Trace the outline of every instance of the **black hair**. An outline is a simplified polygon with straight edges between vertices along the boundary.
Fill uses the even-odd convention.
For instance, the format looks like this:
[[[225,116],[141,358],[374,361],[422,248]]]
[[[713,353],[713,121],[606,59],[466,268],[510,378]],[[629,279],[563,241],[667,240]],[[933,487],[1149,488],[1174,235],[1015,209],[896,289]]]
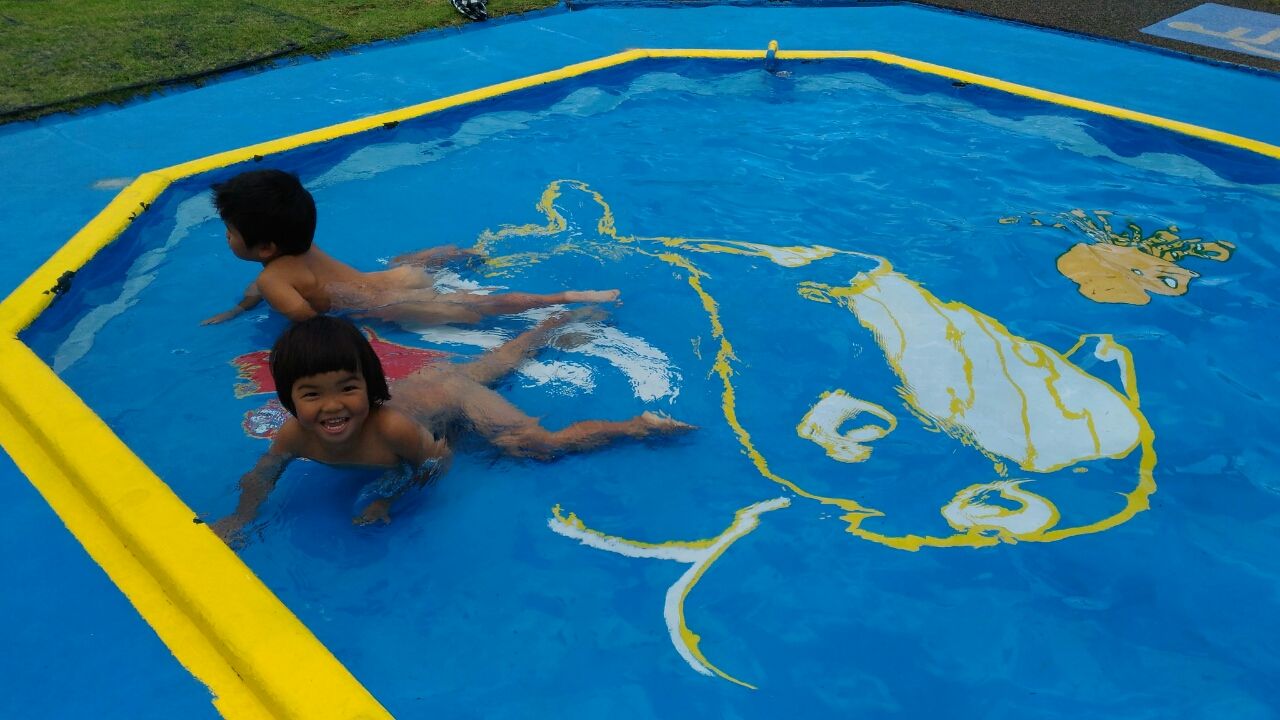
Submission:
[[[281,404],[292,414],[297,414],[292,397],[292,388],[300,379],[328,372],[347,371],[363,376],[371,407],[377,407],[390,399],[390,393],[381,363],[365,336],[349,321],[336,317],[320,315],[293,324],[278,337],[270,354],[270,369]]]
[[[213,185],[214,204],[223,221],[239,233],[248,249],[274,242],[281,254],[298,255],[310,250],[316,225],[316,208],[314,200],[295,175],[280,170],[266,169],[244,172],[224,182]]]

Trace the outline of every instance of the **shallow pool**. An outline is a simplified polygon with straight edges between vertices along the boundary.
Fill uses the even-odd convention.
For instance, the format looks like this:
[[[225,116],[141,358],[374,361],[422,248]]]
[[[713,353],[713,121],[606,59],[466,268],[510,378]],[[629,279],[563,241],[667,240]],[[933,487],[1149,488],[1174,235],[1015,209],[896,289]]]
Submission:
[[[396,717],[574,715],[630,717],[844,715],[1265,717],[1280,699],[1277,618],[1249,611],[1280,579],[1276,447],[1266,439],[1279,373],[1271,346],[1280,255],[1266,232],[1280,207],[1280,163],[1222,146],[871,63],[786,63],[774,74],[753,63],[644,62],[271,159],[302,177],[319,203],[318,245],[361,269],[427,244],[476,244],[489,260],[441,277],[446,285],[543,291],[617,286],[624,294],[610,321],[576,328],[591,341],[572,350],[549,348],[501,387],[504,394],[549,426],[660,409],[701,428],[683,438],[619,445],[547,464],[503,458],[472,441],[443,480],[406,502],[388,528],[350,527],[371,477],[300,462],[285,475],[241,557]],[[197,323],[234,302],[255,268],[228,253],[206,188],[243,165],[174,185],[22,336],[190,506],[210,520],[232,510],[237,480],[264,449],[272,396],[253,381],[256,359],[286,323],[262,311],[210,328]],[[466,329],[370,327],[387,345],[470,356],[533,323],[536,313]]]

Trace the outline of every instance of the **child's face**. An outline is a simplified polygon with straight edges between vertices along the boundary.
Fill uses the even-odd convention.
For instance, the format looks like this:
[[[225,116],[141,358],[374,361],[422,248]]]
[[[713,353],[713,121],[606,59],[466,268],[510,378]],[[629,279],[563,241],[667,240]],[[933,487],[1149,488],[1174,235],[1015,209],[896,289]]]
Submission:
[[[235,256],[243,260],[261,262],[271,259],[275,250],[274,245],[270,243],[253,248],[248,247],[239,231],[228,223],[224,223],[226,230],[226,237],[228,246]]]
[[[367,389],[363,379],[359,374],[348,371],[335,371],[304,377],[295,382],[291,391],[297,419],[303,428],[324,442],[340,445],[357,438],[369,416],[370,409]]]
[[[236,257],[246,260],[255,260],[239,232],[229,224],[224,223],[226,230],[226,237],[228,245],[230,249]]]

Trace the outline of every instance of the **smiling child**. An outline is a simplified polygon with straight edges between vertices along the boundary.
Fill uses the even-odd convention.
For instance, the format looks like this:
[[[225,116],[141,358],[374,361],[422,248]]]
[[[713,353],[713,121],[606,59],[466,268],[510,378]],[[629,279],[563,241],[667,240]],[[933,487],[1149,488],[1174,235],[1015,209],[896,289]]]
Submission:
[[[689,430],[693,427],[652,411],[621,421],[591,420],[576,422],[558,431],[548,430],[488,386],[499,381],[545,344],[555,330],[574,320],[598,317],[599,310],[585,309],[551,316],[515,338],[468,362],[430,364],[395,384],[400,404],[390,403],[391,393],[380,362],[365,336],[348,320],[322,315],[294,324],[279,337],[271,352],[270,367],[279,401],[291,414],[259,461],[240,481],[241,494],[235,512],[211,525],[215,533],[231,544],[242,541],[242,528],[253,520],[287,466],[299,457],[337,466],[385,468],[391,493],[372,502],[352,521],[358,524],[390,521],[390,506],[405,492],[442,474],[452,453],[446,440],[426,428],[466,427],[509,455],[549,460],[562,453],[589,450],[621,437],[640,438]]]

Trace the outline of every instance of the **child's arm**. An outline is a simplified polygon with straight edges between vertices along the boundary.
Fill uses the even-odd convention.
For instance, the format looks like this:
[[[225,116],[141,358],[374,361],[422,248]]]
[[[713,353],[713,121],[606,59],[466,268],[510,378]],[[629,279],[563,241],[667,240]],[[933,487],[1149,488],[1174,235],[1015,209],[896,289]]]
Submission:
[[[291,423],[286,423],[266,453],[259,459],[254,468],[241,477],[240,484],[241,493],[235,511],[209,526],[218,536],[230,545],[238,545],[243,539],[241,530],[256,517],[259,508],[265,501],[289,463],[297,457],[292,448],[294,433],[289,431]]]
[[[203,321],[201,325],[217,324],[227,321],[256,306],[262,301],[263,297],[258,288],[256,280],[247,287],[240,302],[230,310],[219,313]]]
[[[296,322],[309,319],[317,315],[316,311],[287,278],[265,273],[259,279],[257,284],[262,296],[272,308]]]
[[[444,439],[438,439],[424,427],[396,410],[387,409],[380,412],[395,415],[388,418],[383,429],[387,440],[402,462],[402,466],[388,471],[388,475],[409,475],[401,481],[392,483],[397,487],[391,495],[374,500],[353,520],[353,524],[362,525],[380,522],[385,524],[390,522],[389,508],[409,489],[422,487],[445,472],[451,459],[451,451]]]

